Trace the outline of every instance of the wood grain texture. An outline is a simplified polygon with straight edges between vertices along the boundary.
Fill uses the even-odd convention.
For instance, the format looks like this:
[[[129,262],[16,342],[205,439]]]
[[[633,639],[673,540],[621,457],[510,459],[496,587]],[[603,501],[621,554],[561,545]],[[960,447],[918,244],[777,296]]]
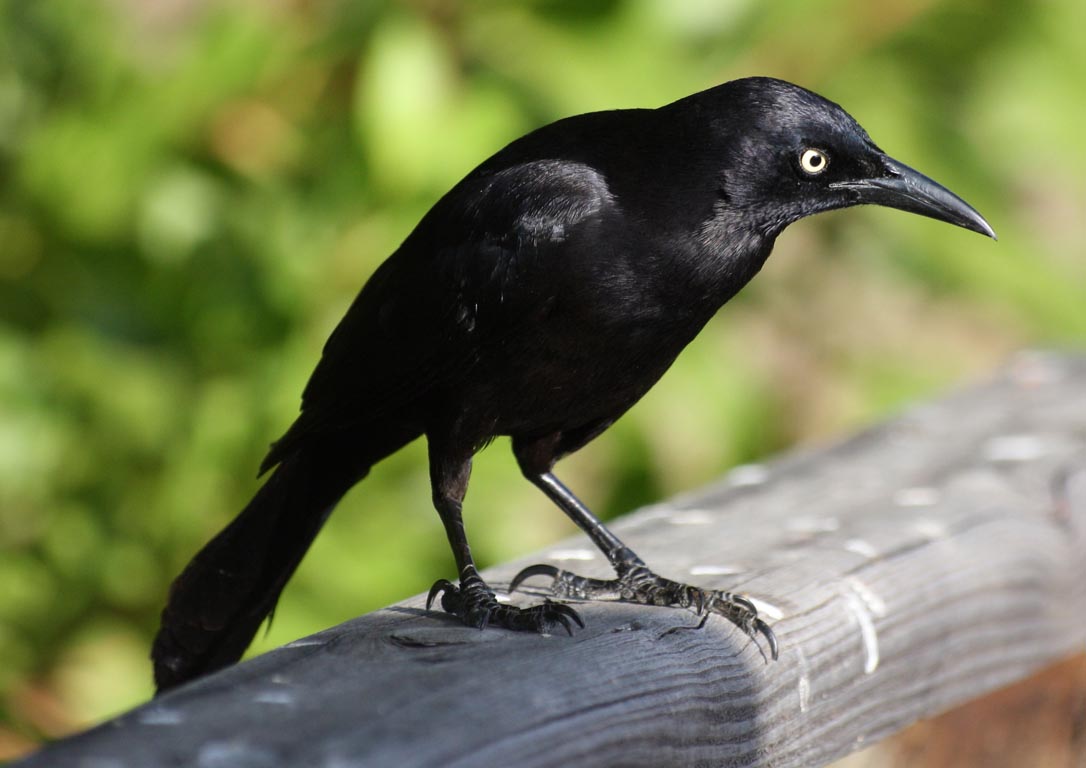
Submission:
[[[781,660],[767,664],[759,648],[722,619],[695,630],[696,618],[680,610],[609,603],[579,604],[588,626],[572,638],[471,630],[424,610],[419,597],[343,624],[178,690],[91,731],[53,745],[24,762],[24,766],[146,767],[164,765],[245,766],[792,766],[825,764],[927,717],[1011,683],[1086,647],[1086,358],[1034,353],[1020,355],[996,380],[932,404],[917,405],[897,419],[836,446],[802,452],[761,467],[740,468],[719,484],[628,516],[613,528],[660,573],[708,586],[739,590],[761,600],[781,643]],[[580,537],[487,574],[499,586],[527,562],[550,559],[586,574],[609,575],[605,564]]]

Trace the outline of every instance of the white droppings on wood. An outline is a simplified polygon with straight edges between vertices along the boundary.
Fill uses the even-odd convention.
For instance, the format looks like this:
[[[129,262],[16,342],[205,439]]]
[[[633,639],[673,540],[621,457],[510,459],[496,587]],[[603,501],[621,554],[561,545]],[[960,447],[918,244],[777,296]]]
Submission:
[[[897,506],[906,507],[923,507],[936,505],[939,501],[941,497],[941,493],[938,488],[923,486],[919,486],[900,489],[894,494],[893,501]]]
[[[811,688],[809,670],[809,664],[801,645],[797,645],[794,649],[799,668],[799,673],[797,689],[800,711],[804,713],[808,711],[809,707]]]
[[[791,518],[785,523],[788,531],[802,533],[827,533],[835,531],[840,528],[840,521],[834,517],[824,517],[802,516],[800,517]]]
[[[843,545],[844,549],[869,559],[875,559],[879,554],[878,550],[871,544],[865,540],[857,538],[853,538],[847,540]]]
[[[879,665],[879,650],[877,634],[872,617],[863,600],[854,592],[850,592],[845,595],[845,603],[848,610],[856,622],[860,630],[862,643],[864,651],[864,674],[873,674]]]
[[[257,691],[252,700],[257,703],[261,703],[288,706],[294,704],[295,700],[293,694],[285,690],[272,690]]]
[[[176,725],[181,724],[184,720],[182,713],[173,709],[162,707],[153,707],[140,713],[139,718],[139,722],[147,725]]]
[[[670,522],[675,525],[707,525],[713,522],[714,517],[704,510],[692,509],[677,512],[669,518]]]
[[[547,556],[550,559],[562,561],[590,561],[596,559],[596,553],[587,549],[558,549],[550,552]]]
[[[984,443],[983,454],[988,461],[997,462],[1021,462],[1032,461],[1044,456],[1046,452],[1045,444],[1037,435],[1020,434],[1018,435],[1006,435],[993,438]]]
[[[730,471],[727,475],[727,482],[731,485],[737,487],[746,487],[764,484],[770,478],[770,471],[765,465],[759,464],[747,464],[737,466]]]
[[[925,538],[933,541],[947,538],[949,533],[945,524],[938,520],[924,517],[915,519],[912,524],[912,529]]]
[[[289,643],[284,647],[289,648],[293,648],[313,646],[322,646],[326,644],[326,642],[318,636],[312,636],[310,637],[302,638]]]
[[[692,566],[689,570],[690,574],[695,576],[706,575],[734,575],[743,572],[744,569],[735,566],[706,564]]]
[[[201,746],[196,757],[196,765],[202,768],[233,768],[237,766],[274,765],[275,761],[272,753],[262,748],[247,743],[238,739],[226,741],[212,741]]]
[[[853,592],[862,599],[865,605],[876,617],[885,617],[887,609],[884,600],[877,594],[864,582],[858,576],[851,575],[846,578],[846,582]]]

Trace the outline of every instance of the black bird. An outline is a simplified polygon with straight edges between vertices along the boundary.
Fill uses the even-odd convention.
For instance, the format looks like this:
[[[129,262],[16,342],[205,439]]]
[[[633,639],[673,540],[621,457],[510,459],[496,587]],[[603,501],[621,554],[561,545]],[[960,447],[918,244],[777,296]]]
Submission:
[[[400,247],[376,270],[329,339],[303,395],[301,414],[260,465],[274,472],[239,516],[199,552],[173,584],[152,654],[160,692],[238,660],[336,503],[375,463],[422,435],[427,437],[433,498],[456,559],[458,582],[438,580],[429,595],[468,626],[536,630],[583,623],[570,607],[550,600],[526,609],[498,603],[474,565],[460,513],[474,454],[496,436],[507,435],[522,473],[579,525],[614,566],[616,580],[588,579],[544,565],[520,573],[511,587],[532,575],[552,576],[554,595],[583,598],[607,596],[643,603],[680,606],[723,615],[752,637],[763,634],[775,659],[777,641],[750,601],[741,595],[701,589],[659,577],[603,525],[551,472],[556,461],[597,437],[649,390],[709,319],[760,270],[781,230],[807,215],[860,204],[879,204],[927,216],[996,237],[980,214],[944,187],[883,153],[841,107],[798,86],[765,77],[726,83],[658,108],[587,113],[557,121],[516,140],[477,167],[434,205]]]

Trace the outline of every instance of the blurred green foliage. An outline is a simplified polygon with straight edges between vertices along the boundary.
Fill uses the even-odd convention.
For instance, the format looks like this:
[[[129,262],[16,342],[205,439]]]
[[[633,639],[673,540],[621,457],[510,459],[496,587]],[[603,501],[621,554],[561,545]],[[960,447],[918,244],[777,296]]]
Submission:
[[[580,111],[660,104],[734,77],[764,73],[796,81],[844,104],[885,149],[953,188],[984,212],[1002,237],[998,245],[941,224],[888,211],[834,213],[791,228],[757,282],[729,306],[631,415],[561,469],[588,502],[610,515],[688,487],[789,444],[835,434],[983,370],[1023,344],[1081,344],[1086,338],[1086,153],[1083,149],[1086,5],[1079,0],[868,3],[862,0],[643,0],[214,2],[210,0],[0,0],[0,758],[133,705],[151,693],[146,652],[169,581],[197,548],[240,508],[258,485],[253,474],[267,444],[288,425],[321,345],[361,284],[439,195],[487,155],[534,126]],[[344,502],[286,592],[264,649],[406,596],[449,574],[452,562],[430,502],[423,451],[416,445],[386,462]],[[567,522],[519,477],[501,442],[481,456],[467,504],[467,523],[482,562],[524,553],[571,530]]]

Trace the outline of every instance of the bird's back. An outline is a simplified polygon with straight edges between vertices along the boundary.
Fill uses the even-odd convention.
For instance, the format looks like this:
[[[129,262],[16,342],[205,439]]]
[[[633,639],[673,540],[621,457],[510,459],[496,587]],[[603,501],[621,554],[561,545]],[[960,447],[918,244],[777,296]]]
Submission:
[[[266,458],[265,469],[280,460],[303,440],[334,430],[359,429],[381,419],[417,418],[421,433],[430,414],[444,408],[475,409],[481,438],[619,416],[654,383],[717,308],[750,276],[730,288],[721,285],[722,275],[700,263],[706,243],[698,234],[718,202],[701,156],[709,149],[703,128],[654,110],[618,110],[581,115],[552,123],[517,140],[482,163],[436,203],[398,249],[371,277],[329,340],[303,396],[302,416]]]

